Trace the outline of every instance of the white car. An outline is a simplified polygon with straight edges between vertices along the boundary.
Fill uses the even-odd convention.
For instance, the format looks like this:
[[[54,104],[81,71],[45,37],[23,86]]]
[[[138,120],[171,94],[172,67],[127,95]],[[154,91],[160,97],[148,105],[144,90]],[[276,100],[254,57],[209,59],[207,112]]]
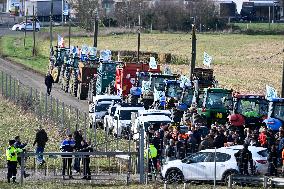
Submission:
[[[122,101],[121,97],[116,95],[109,95],[106,94],[102,95],[97,95],[93,97],[93,103],[96,104],[102,102],[114,102],[114,104],[119,103],[123,102]]]
[[[214,161],[215,149],[208,149],[192,154],[184,159],[182,160],[175,160],[166,162],[162,167],[161,174],[164,179],[171,183],[176,182],[196,180],[203,180],[210,181],[214,180],[215,165]],[[230,174],[237,174],[239,170],[238,168],[236,159],[234,155],[237,151],[230,149],[225,150],[223,149],[216,149],[216,181],[226,181]]]
[[[252,154],[252,157],[254,161],[256,173],[261,174],[266,174],[268,170],[268,163],[267,159],[268,155],[268,151],[267,148],[253,146],[249,146],[248,149]],[[237,152],[242,149],[243,149],[243,146],[241,145],[234,145],[236,146],[225,147],[222,149],[231,149]]]
[[[34,30],[33,23],[34,22],[29,22],[25,23],[27,22],[23,22],[19,25],[18,30],[21,31],[26,31],[24,30],[28,31],[32,31]],[[39,31],[40,30],[40,26],[39,22],[36,22],[35,31]]]
[[[112,103],[113,102],[107,101],[106,102],[102,102],[98,103],[97,104],[92,106],[91,111],[89,111],[91,121],[94,126],[94,124],[98,125],[96,124],[101,124],[102,126],[104,118],[104,117],[109,107]]]
[[[24,23],[25,22],[20,22],[22,23],[18,23],[14,25],[13,26],[11,29],[13,31],[19,31],[19,29],[20,25]]]

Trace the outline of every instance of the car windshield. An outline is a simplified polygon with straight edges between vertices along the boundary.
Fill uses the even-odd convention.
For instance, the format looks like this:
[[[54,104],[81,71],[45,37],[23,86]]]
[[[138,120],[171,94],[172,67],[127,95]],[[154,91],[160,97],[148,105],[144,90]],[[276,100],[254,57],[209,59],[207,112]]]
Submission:
[[[192,104],[192,102],[194,94],[193,90],[185,90],[183,95],[182,102],[188,105]]]
[[[208,92],[207,100],[206,104],[206,108],[219,109],[228,109],[232,107],[233,102],[232,98],[232,94],[231,93],[217,92]]]
[[[109,109],[110,104],[99,104],[95,106],[95,112],[107,111],[108,107]]]
[[[273,113],[272,113],[271,117],[276,118],[280,120],[284,121],[284,103],[277,102],[279,103],[274,103],[273,109]]]
[[[131,120],[131,113],[134,112],[138,112],[138,110],[120,110],[119,119],[122,120]]]
[[[156,131],[160,129],[161,124],[164,125],[170,124],[170,122],[166,121],[151,121],[147,122],[144,122],[144,127],[146,131],[148,131],[150,126],[151,129],[152,130]]]
[[[166,96],[169,97],[177,97],[179,99],[181,98],[182,92],[182,88],[180,87],[180,83],[168,83],[167,86]]]
[[[262,99],[241,99],[237,104],[237,112],[244,115],[244,116],[249,117],[258,117],[263,115],[267,115],[268,109],[268,104],[266,100]]]
[[[156,90],[159,91],[164,91],[165,87],[164,78],[160,77],[157,77],[152,80],[152,81]]]
[[[262,151],[257,152],[260,156],[264,157],[268,157],[268,150],[266,149],[264,150],[260,150]]]

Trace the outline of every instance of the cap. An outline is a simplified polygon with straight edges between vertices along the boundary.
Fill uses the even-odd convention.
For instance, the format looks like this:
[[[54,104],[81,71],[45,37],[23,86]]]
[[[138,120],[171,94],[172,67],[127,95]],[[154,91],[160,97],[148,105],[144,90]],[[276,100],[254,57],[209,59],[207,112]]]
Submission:
[[[15,140],[9,140],[9,145],[13,145],[15,142]]]

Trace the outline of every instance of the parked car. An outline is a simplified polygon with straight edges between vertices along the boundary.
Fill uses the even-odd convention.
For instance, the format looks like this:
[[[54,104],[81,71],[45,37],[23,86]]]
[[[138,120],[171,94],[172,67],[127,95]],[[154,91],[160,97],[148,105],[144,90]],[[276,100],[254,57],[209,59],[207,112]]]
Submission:
[[[20,25],[24,23],[25,22],[20,22],[22,23],[17,23],[14,25],[13,26],[11,29],[13,31],[19,31],[19,29]]]
[[[101,102],[100,102],[92,106],[92,108],[90,110],[89,115],[92,125],[96,124],[98,126],[102,127],[104,119],[104,117],[109,107],[112,103],[111,101],[103,101]]]
[[[23,22],[19,25],[18,30],[22,31],[26,31],[24,30],[28,31],[32,31],[34,30],[33,26],[33,22],[29,22],[25,23],[27,22]],[[40,29],[40,23],[38,22],[36,22],[35,31],[39,31]]]
[[[214,171],[215,165],[214,161],[215,149],[207,149],[196,153],[194,153],[187,157],[182,160],[176,160],[165,162],[162,167],[161,174],[162,178],[166,180],[171,183],[176,182],[196,180],[206,180],[210,181],[214,180]],[[229,149],[225,151],[224,149],[216,149],[216,181],[226,181],[230,174],[234,174],[238,173],[238,168],[236,159],[234,155],[236,152],[235,150]]]
[[[161,173],[163,178],[170,182],[179,182],[185,180],[187,181],[192,180],[214,180],[214,161],[215,149],[207,149],[196,153],[194,153],[182,160],[175,160],[167,162],[163,165]],[[224,147],[216,149],[216,181],[226,181],[229,175],[238,173],[239,169],[238,168],[236,159],[234,154],[244,147],[240,145],[236,145],[238,146]],[[267,160],[267,149],[261,147],[249,146],[249,150],[252,152],[252,156],[254,161],[254,165],[257,173],[264,174],[267,172],[268,165]]]

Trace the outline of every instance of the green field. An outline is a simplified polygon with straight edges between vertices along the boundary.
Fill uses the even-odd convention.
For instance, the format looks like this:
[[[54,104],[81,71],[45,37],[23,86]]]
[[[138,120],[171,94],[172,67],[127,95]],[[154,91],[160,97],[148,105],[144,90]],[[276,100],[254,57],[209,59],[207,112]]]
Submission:
[[[282,35],[253,35],[231,34],[197,34],[197,58],[198,66],[202,66],[203,52],[206,52],[213,57],[213,68],[220,85],[243,92],[264,93],[266,83],[273,86],[279,91],[282,71],[284,41]],[[10,59],[24,64],[45,74],[48,64],[49,46],[49,42],[46,38],[46,33],[38,36],[45,36],[38,39],[37,46],[38,56],[35,58],[31,58],[31,37],[27,38],[29,47],[25,49],[19,44],[23,44],[23,37],[3,37],[1,41],[2,54]],[[141,51],[151,51],[161,53],[171,53],[178,56],[183,60],[190,59],[191,53],[191,35],[183,33],[179,34],[166,34],[141,34]],[[114,35],[100,36],[98,40],[98,45],[99,49],[123,50],[131,50],[135,51],[137,48],[137,36],[134,34],[126,34],[122,35]],[[71,45],[76,45],[81,46],[84,44],[92,45],[93,40],[92,37],[73,37],[71,40]],[[171,64],[172,69],[174,73],[189,74],[189,66],[186,64],[181,65]],[[68,40],[65,38],[65,45],[68,45]]]
[[[234,29],[237,30],[235,31],[240,30],[241,33],[256,34],[284,34],[284,23],[270,23],[272,24],[266,23],[233,23]]]

